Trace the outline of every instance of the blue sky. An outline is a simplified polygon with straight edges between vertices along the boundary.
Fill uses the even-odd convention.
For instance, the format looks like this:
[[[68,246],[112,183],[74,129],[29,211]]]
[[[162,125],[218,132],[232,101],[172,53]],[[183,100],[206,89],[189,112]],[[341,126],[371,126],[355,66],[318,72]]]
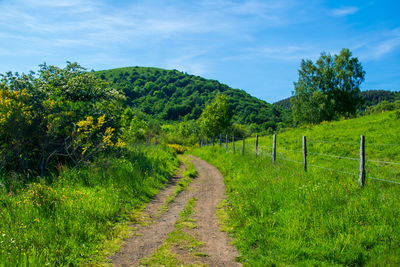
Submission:
[[[242,89],[255,96],[269,102],[273,102],[290,96],[293,90],[293,82],[297,80],[299,67],[301,59],[317,59],[322,51],[334,54],[348,47],[361,62],[366,72],[366,79],[362,86],[363,90],[373,89],[400,90],[400,1],[346,1],[248,0],[200,0],[196,1],[182,0],[117,1],[105,0],[100,1],[84,0],[0,0],[0,73],[11,71],[25,72],[38,69],[38,65],[44,62],[50,65],[65,66],[65,61],[76,61],[86,68],[97,70],[128,66],[151,66],[178,70],[223,82],[234,88]]]

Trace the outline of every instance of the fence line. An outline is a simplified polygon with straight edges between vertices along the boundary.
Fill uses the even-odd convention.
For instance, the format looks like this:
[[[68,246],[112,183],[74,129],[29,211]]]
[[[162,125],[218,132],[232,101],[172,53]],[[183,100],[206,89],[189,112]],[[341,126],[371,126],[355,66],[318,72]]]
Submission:
[[[400,184],[399,182],[386,179],[368,176],[365,173],[365,162],[371,162],[385,164],[400,165],[400,163],[395,162],[365,159],[365,151],[364,136],[361,136],[360,151],[360,158],[348,157],[307,151],[306,138],[307,137],[303,136],[303,151],[280,148],[278,150],[296,153],[303,153],[303,162],[291,159],[284,154],[277,152],[276,139],[276,135],[274,135],[272,141],[272,152],[269,146],[258,146],[258,137],[257,135],[255,145],[248,142],[246,143],[245,137],[242,137],[242,156],[245,156],[245,147],[253,149],[255,148],[256,155],[261,154],[272,158],[272,163],[276,163],[276,154],[280,155],[279,159],[286,161],[304,165],[304,171],[307,171],[307,166],[328,170],[334,172],[356,176],[359,174],[340,170],[321,166],[312,164],[307,164],[307,154],[349,160],[360,161],[359,183],[362,188],[366,177],[367,178],[373,180],[381,181],[396,184]],[[231,136],[233,141],[229,142],[228,135],[226,135],[226,151],[233,151],[235,154],[235,141],[239,141],[239,138],[235,140],[235,136]],[[205,145],[212,146],[214,147],[216,139],[207,137],[207,139],[203,139],[199,138],[199,144],[201,147]],[[340,142],[316,140],[308,141],[310,143],[346,144],[356,145],[357,143],[350,142]],[[368,143],[368,145],[395,146],[400,146],[400,144],[380,144]],[[222,135],[220,135],[220,147],[222,147]],[[228,148],[229,143],[232,143],[232,149]],[[267,148],[267,151],[261,148]]]

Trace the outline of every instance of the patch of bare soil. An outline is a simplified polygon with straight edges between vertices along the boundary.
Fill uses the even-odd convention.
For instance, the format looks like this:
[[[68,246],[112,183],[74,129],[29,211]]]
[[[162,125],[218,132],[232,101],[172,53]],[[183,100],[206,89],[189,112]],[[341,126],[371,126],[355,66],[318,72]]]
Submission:
[[[223,177],[217,168],[202,160],[194,156],[190,156],[199,174],[197,183],[192,185],[193,191],[196,191],[197,203],[194,218],[196,220],[198,227],[192,230],[196,235],[200,241],[204,242],[205,246],[201,249],[210,257],[205,258],[204,262],[210,266],[242,266],[235,259],[238,255],[237,250],[230,244],[231,240],[226,232],[220,231],[220,225],[215,210],[224,197],[225,191],[225,185],[223,181]]]
[[[137,266],[140,259],[153,253],[163,242],[169,232],[173,231],[175,222],[179,217],[179,212],[184,208],[189,197],[187,191],[181,192],[171,204],[166,212],[160,215],[159,211],[165,200],[168,196],[172,194],[178,181],[182,178],[181,174],[185,171],[185,166],[181,165],[179,174],[171,179],[171,184],[164,189],[148,204],[142,213],[145,221],[140,224],[133,225],[132,228],[136,229],[128,239],[124,243],[120,251],[110,257],[111,261],[114,266]]]
[[[206,257],[191,257],[185,253],[177,253],[183,261],[184,264],[205,264],[211,266],[242,266],[234,260],[238,254],[236,250],[230,243],[230,239],[226,232],[220,232],[220,226],[216,214],[216,209],[218,205],[224,197],[225,189],[222,176],[216,168],[204,161],[196,157],[190,156],[191,159],[198,172],[198,177],[194,179],[190,186],[189,190],[180,192],[173,202],[170,203],[168,210],[157,218],[157,213],[159,209],[163,204],[165,199],[174,191],[174,186],[171,186],[162,191],[146,208],[143,213],[146,217],[150,217],[152,222],[146,226],[135,225],[136,230],[125,242],[121,250],[110,258],[114,266],[138,266],[140,259],[153,254],[158,247],[162,245],[168,234],[174,230],[174,225],[179,217],[179,213],[184,209],[188,200],[194,197],[197,198],[195,212],[192,216],[196,221],[197,227],[188,232],[205,244],[201,247],[201,251],[205,253]]]

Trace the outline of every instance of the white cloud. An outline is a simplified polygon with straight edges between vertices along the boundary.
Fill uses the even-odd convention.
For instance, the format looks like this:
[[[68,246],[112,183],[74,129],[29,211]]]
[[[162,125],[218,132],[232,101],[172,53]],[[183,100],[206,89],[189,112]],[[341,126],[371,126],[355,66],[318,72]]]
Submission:
[[[364,60],[379,60],[385,56],[396,50],[400,48],[400,28],[399,28],[388,31],[384,31],[372,33],[367,33],[369,34],[358,37],[363,40],[359,42],[352,47],[360,54],[360,58]]]
[[[343,8],[339,8],[330,10],[329,14],[332,16],[340,17],[344,16],[356,14],[354,13],[358,12],[359,8],[355,7],[341,7]]]

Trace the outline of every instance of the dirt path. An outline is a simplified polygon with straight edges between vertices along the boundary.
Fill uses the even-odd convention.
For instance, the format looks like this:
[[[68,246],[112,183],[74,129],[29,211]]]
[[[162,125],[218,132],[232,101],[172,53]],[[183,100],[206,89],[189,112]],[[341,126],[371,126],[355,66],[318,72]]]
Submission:
[[[209,266],[227,266],[231,267],[238,266],[242,266],[234,260],[238,254],[235,248],[230,244],[231,240],[226,232],[221,232],[219,223],[216,214],[216,208],[224,197],[225,191],[225,185],[223,181],[223,177],[217,168],[202,160],[191,155],[190,157],[198,172],[199,176],[196,184],[193,184],[193,190],[195,191],[198,198],[197,203],[199,203],[196,207],[194,216],[199,226],[192,231],[198,236],[199,240],[205,243],[204,252],[209,255],[206,262]]]
[[[224,196],[225,191],[225,187],[222,176],[217,169],[206,162],[196,157],[190,156],[191,159],[198,172],[198,177],[194,179],[190,186],[189,190],[182,191],[169,206],[168,210],[160,216],[157,216],[159,208],[163,205],[165,198],[173,192],[174,186],[170,186],[161,192],[146,208],[143,213],[146,217],[150,218],[151,223],[146,226],[135,226],[138,231],[134,231],[132,236],[126,240],[121,250],[110,258],[114,266],[138,266],[141,259],[154,253],[158,247],[162,245],[168,234],[174,230],[174,225],[179,217],[179,212],[184,209],[189,199],[193,198],[197,198],[197,203],[194,216],[198,227],[189,231],[205,244],[201,249],[209,256],[201,259],[201,262],[210,266],[241,266],[235,260],[237,253],[234,247],[229,244],[230,240],[227,234],[219,230],[218,220],[216,216],[216,208]],[[189,264],[192,262],[186,262],[187,258],[184,264]],[[175,177],[176,181],[180,177]]]

